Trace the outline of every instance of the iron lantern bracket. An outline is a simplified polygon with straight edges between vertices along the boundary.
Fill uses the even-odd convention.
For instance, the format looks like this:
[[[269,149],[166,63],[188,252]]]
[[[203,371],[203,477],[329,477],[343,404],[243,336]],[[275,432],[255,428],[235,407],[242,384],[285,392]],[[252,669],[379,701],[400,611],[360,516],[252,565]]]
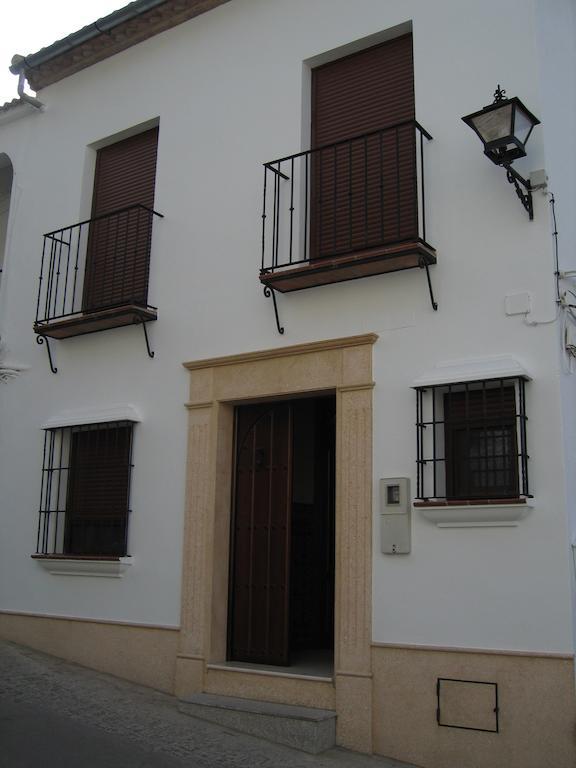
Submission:
[[[528,213],[530,220],[533,220],[533,208],[532,187],[530,181],[525,179],[511,167],[511,163],[502,163],[502,167],[505,168],[508,182],[514,185],[516,193],[523,206]],[[524,192],[521,187],[524,187],[526,191]]]

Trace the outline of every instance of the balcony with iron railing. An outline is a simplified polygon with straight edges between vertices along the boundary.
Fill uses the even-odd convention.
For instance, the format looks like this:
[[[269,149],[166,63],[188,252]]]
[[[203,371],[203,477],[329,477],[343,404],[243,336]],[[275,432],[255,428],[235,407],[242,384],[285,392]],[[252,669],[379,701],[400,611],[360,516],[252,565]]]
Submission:
[[[415,121],[408,121],[386,128],[265,163],[262,223],[262,257],[260,280],[268,289],[286,292],[416,267],[425,268],[437,262],[435,250],[427,241],[424,166],[424,141],[433,137]]]
[[[157,308],[148,304],[148,285],[153,219],[163,215],[143,205],[137,204],[46,233],[44,237],[34,328],[41,342],[46,337],[61,339],[137,323],[144,324],[157,318]]]

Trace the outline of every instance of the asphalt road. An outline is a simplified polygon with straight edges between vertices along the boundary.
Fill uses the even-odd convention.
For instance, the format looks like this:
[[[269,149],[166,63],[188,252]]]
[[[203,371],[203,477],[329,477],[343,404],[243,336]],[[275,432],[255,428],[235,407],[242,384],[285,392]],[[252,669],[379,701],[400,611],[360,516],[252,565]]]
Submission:
[[[414,768],[403,763],[359,755],[335,748],[320,755],[310,755],[192,718],[179,712],[176,698],[113,677],[80,667],[17,645],[0,641],[0,768]]]

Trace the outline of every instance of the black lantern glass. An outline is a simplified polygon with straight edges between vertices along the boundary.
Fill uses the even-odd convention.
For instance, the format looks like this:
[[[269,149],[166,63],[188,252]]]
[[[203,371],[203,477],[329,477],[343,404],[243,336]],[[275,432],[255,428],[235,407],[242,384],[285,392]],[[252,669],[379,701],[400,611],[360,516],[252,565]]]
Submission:
[[[497,165],[506,165],[526,155],[525,146],[534,126],[541,123],[524,105],[519,99],[515,97],[508,99],[504,98],[504,93],[499,86],[495,94],[495,102],[479,111],[462,118],[464,122],[472,128],[483,142],[485,154]]]

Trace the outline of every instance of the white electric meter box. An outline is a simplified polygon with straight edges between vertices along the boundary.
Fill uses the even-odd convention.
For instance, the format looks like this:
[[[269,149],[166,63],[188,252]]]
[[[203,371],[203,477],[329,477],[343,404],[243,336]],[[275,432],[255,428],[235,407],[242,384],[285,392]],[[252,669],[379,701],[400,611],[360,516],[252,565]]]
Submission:
[[[380,480],[380,523],[381,553],[386,554],[409,554],[411,547],[411,516],[410,483],[409,478],[389,478]]]

